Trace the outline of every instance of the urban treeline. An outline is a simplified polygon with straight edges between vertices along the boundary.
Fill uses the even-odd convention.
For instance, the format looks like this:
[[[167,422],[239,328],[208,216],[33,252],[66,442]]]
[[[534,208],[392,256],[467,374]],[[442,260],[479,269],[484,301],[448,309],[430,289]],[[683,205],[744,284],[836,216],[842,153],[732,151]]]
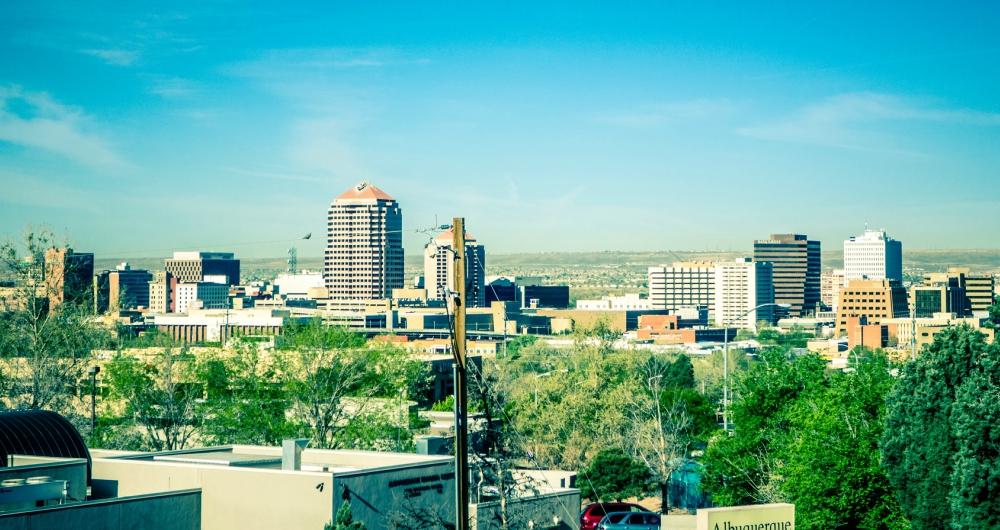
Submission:
[[[833,370],[817,355],[803,351],[805,335],[764,329],[756,335],[763,347],[755,357],[733,353],[734,391],[731,432],[723,432],[718,422],[723,381],[721,352],[697,357],[616,348],[617,332],[602,324],[575,332],[571,347],[555,347],[527,335],[512,339],[495,359],[489,358],[473,373],[472,408],[486,420],[476,455],[489,471],[483,476],[503,491],[514,467],[578,470],[582,494],[593,501],[658,496],[665,511],[677,501],[671,478],[693,465],[702,477],[701,492],[718,505],[793,502],[801,529],[1000,527],[1000,440],[993,431],[1000,418],[1000,346],[967,326],[942,331],[914,358],[894,362],[885,352],[858,347],[851,352],[847,369]],[[68,297],[53,305],[38,265],[43,253],[56,244],[48,234],[31,234],[22,245],[6,244],[0,249],[5,275],[13,279],[0,318],[0,407],[55,409],[79,424],[95,447],[126,449],[179,449],[197,444],[276,444],[291,436],[308,437],[314,447],[409,451],[427,423],[406,404],[447,410],[447,403],[432,403],[428,366],[397,347],[315,321],[289,324],[271,349],[251,339],[234,338],[223,347],[182,345],[154,332],[135,339],[122,338],[93,318],[88,302]],[[97,393],[96,426],[88,425],[92,392]],[[990,326],[1000,329],[1000,307],[990,309]],[[90,387],[97,365],[102,366],[99,389]],[[349,513],[335,523],[352,528]]]

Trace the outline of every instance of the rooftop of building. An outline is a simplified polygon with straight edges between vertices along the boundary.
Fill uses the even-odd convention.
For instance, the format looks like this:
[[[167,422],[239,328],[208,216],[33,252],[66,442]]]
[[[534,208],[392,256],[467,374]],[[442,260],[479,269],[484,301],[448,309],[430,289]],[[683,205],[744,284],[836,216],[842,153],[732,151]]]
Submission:
[[[177,451],[143,452],[124,452],[93,449],[92,456],[97,459],[125,460],[168,465],[173,464],[278,470],[282,470],[282,448],[270,446],[232,445],[189,449]],[[301,453],[301,466],[299,471],[341,474],[405,466],[450,462],[451,458],[447,456],[424,455],[412,453],[398,453],[370,451],[313,449],[305,448]]]
[[[387,193],[379,188],[365,181],[362,181],[347,190],[336,197],[336,200],[373,200],[394,201],[395,199]]]
[[[234,253],[230,252],[217,252],[195,251],[174,251],[171,260],[223,260],[221,259],[229,260],[234,259]]]

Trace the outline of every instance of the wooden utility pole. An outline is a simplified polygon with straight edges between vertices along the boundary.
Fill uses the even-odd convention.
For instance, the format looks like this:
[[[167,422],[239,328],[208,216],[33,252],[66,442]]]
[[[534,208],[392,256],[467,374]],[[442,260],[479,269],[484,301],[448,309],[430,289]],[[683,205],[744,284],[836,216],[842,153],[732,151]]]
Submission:
[[[468,402],[466,351],[466,262],[464,218],[455,217],[452,224],[454,257],[453,264],[453,274],[455,286],[454,301],[454,336],[455,342],[453,351],[455,363],[454,385],[455,421],[456,525],[456,530],[469,530],[469,496],[468,433]]]

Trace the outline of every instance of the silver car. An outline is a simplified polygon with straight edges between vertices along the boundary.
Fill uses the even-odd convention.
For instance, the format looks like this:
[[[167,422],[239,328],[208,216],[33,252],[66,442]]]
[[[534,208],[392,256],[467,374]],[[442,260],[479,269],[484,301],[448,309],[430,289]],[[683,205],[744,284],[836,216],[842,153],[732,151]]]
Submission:
[[[598,530],[658,530],[661,528],[660,515],[655,513],[633,512],[613,512],[607,514],[600,522],[597,527]]]

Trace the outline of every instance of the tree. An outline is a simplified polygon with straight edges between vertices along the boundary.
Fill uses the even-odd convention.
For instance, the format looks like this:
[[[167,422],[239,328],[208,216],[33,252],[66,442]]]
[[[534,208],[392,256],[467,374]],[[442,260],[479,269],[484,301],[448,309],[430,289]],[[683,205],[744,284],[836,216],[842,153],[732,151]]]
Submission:
[[[143,358],[118,353],[106,366],[105,380],[111,398],[122,400],[125,405],[124,418],[128,420],[123,427],[127,429],[132,425],[138,426],[144,432],[143,445],[153,450],[178,450],[186,447],[202,423],[198,403],[202,396],[202,388],[197,382],[192,366],[193,362],[186,349],[168,345]]]
[[[324,530],[365,530],[366,528],[364,524],[353,520],[350,501],[345,501],[337,511],[334,522],[326,525]]]
[[[207,443],[218,445],[238,444],[279,445],[282,440],[295,434],[295,425],[287,419],[286,412],[291,404],[291,398],[283,377],[283,358],[260,351],[255,343],[237,340],[227,352],[210,353],[198,359],[195,365],[195,376],[204,388],[205,396],[201,411],[205,418],[201,434]]]
[[[648,468],[642,463],[632,458],[622,450],[618,448],[608,448],[597,453],[587,467],[583,468],[579,473],[581,494],[584,498],[594,501],[621,501],[627,498],[643,496],[649,488],[651,478]]]
[[[887,414],[881,448],[888,475],[904,512],[916,529],[988,527],[1000,525],[1000,477],[995,471],[1000,468],[1000,441],[995,434],[994,423],[1000,414],[1000,404],[997,400],[997,384],[1000,379],[1000,348],[997,344],[987,345],[984,335],[966,326],[945,329],[936,335],[933,343],[905,365],[899,380],[887,398]]]
[[[631,421],[628,425],[625,440],[627,450],[633,458],[643,463],[649,472],[651,480],[659,487],[661,499],[661,513],[668,513],[670,507],[669,484],[674,471],[684,465],[692,439],[691,434],[692,419],[682,401],[672,401],[668,407],[664,406],[659,385],[659,375],[648,380],[648,394],[639,394],[631,411]]]
[[[988,319],[986,326],[1000,332],[1000,298],[996,298],[993,303],[988,309]]]
[[[109,342],[108,333],[92,321],[91,309],[87,301],[88,289],[77,282],[57,280],[58,274],[73,276],[72,262],[46,272],[45,252],[55,247],[54,236],[48,231],[28,231],[21,245],[10,242],[0,245],[0,270],[5,271],[13,285],[8,296],[0,300],[0,357],[6,361],[7,383],[6,404],[12,407],[72,411],[76,386],[82,380],[89,365],[91,350]]]
[[[805,529],[850,528],[884,529],[909,527],[896,500],[878,452],[878,445],[883,429],[885,396],[894,383],[890,365],[884,354],[863,351],[853,364],[852,372],[830,372],[824,385],[798,399],[788,412],[790,432],[794,433],[782,452],[783,491],[796,506],[797,525]]]

